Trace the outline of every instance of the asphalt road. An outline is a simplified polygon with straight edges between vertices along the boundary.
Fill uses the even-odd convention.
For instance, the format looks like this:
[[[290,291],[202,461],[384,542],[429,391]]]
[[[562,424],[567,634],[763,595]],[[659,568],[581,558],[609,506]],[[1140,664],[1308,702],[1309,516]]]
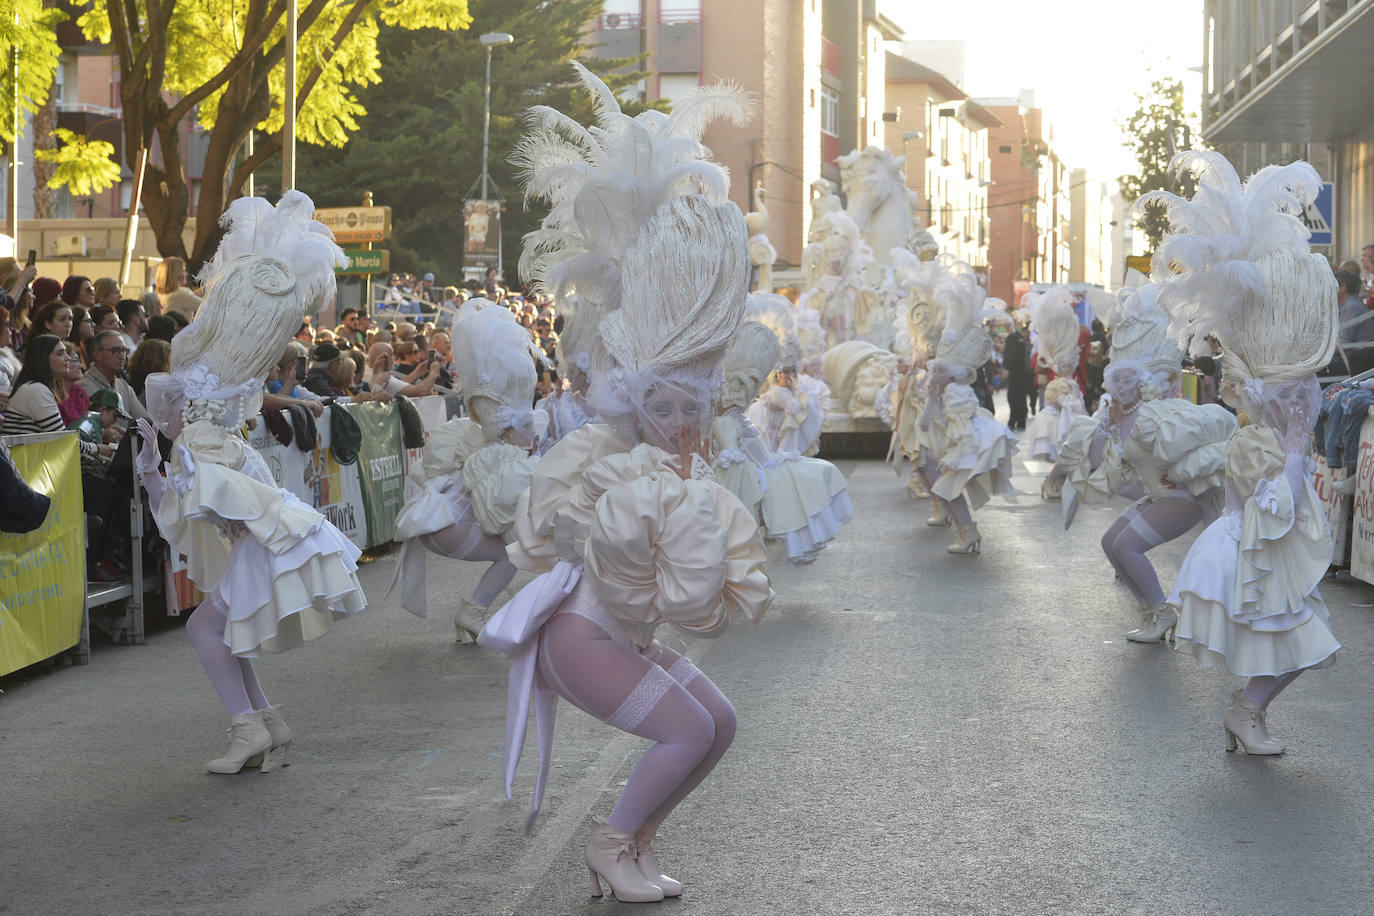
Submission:
[[[734,702],[741,720],[735,747],[661,832],[660,859],[688,887],[682,900],[636,907],[678,914],[1021,913],[1368,913],[1374,911],[1374,775],[1369,736],[1374,717],[1374,587],[1330,583],[1324,589],[1344,651],[1336,668],[1303,677],[1273,705],[1269,723],[1291,749],[1279,759],[1225,754],[1221,718],[1236,680],[1162,647],[1133,646],[1121,636],[1135,622],[1130,596],[1114,582],[1096,541],[1119,507],[1085,507],[1070,533],[1060,530],[1058,505],[1040,501],[1037,477],[1018,466],[1019,500],[996,500],[978,513],[985,551],[977,559],[945,555],[951,532],[924,527],[927,505],[908,501],[901,481],[879,462],[843,463],[858,516],[813,567],[775,569],[776,604],[758,627],[738,626],[712,642],[675,638]],[[588,813],[607,813],[644,744],[561,704],[550,788],[534,835],[520,833],[533,782],[531,752],[508,802],[500,778],[507,666],[502,657],[453,642],[448,612],[418,621],[384,596],[395,554],[367,565],[362,576],[373,607],[314,645],[258,664],[261,680],[297,730],[295,765],[275,773],[209,776],[202,764],[222,751],[227,720],[178,626],[153,635],[145,647],[97,646],[90,666],[26,672],[0,681],[0,836],[0,913],[205,914],[600,914],[630,906],[588,897],[581,859]],[[431,596],[466,594],[480,569],[430,558]],[[1170,579],[1185,548],[1168,546],[1156,561]]]

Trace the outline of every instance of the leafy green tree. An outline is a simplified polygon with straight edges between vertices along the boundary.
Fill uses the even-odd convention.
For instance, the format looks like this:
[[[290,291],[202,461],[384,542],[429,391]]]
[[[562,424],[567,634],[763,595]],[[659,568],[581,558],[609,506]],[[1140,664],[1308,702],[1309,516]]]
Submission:
[[[183,238],[190,202],[180,127],[190,117],[208,132],[204,175],[198,199],[193,261],[204,258],[216,237],[216,223],[227,202],[238,196],[251,170],[279,150],[285,86],[285,0],[95,0],[78,21],[88,38],[112,44],[118,57],[128,161],[135,168],[142,150],[156,147],[160,157],[149,162],[143,188],[143,203],[162,255],[187,257]],[[380,79],[376,40],[381,27],[460,29],[468,24],[467,0],[301,0],[297,18],[296,137],[306,143],[343,144],[365,110],[355,93]],[[269,131],[247,163],[234,163],[252,130]]]
[[[8,53],[16,47],[19,53],[18,88],[20,116],[29,118],[34,140],[35,215],[41,218],[53,216],[53,190],[67,186],[74,194],[87,195],[104,191],[120,180],[119,167],[112,162],[113,145],[55,127],[55,109],[52,91],[61,53],[55,30],[69,15],[52,0],[13,0],[13,15],[0,15],[0,47],[6,50],[3,73],[0,73],[0,107],[7,113],[0,124],[0,138],[8,152],[16,141],[9,113],[15,86]]]
[[[1148,191],[1163,189],[1186,195],[1192,194],[1193,180],[1188,176],[1177,176],[1167,168],[1174,154],[1201,142],[1197,114],[1186,109],[1183,85],[1179,79],[1164,78],[1154,80],[1146,91],[1136,95],[1136,110],[1118,122],[1123,132],[1123,145],[1134,154],[1138,167],[1134,173],[1120,176],[1121,193],[1128,200],[1135,200]],[[1157,248],[1169,223],[1162,207],[1153,206],[1146,209],[1138,218],[1138,224],[1147,237],[1151,251]]]
[[[388,244],[394,270],[433,270],[445,283],[461,276],[462,200],[475,195],[480,174],[486,49],[477,41],[480,33],[508,31],[516,41],[493,51],[489,170],[497,192],[508,201],[501,226],[507,279],[515,279],[521,237],[542,219],[542,210],[525,209],[514,171],[506,159],[523,131],[522,112],[536,104],[552,105],[586,124],[592,121],[591,103],[574,79],[566,60],[579,58],[618,91],[640,79],[636,59],[594,59],[586,43],[585,25],[602,11],[602,0],[471,0],[472,27],[464,32],[383,30],[378,43],[385,80],[358,93],[367,113],[346,148],[304,150],[298,161],[298,183],[322,206],[358,206],[364,191],[373,191],[375,203],[392,207],[393,238]]]

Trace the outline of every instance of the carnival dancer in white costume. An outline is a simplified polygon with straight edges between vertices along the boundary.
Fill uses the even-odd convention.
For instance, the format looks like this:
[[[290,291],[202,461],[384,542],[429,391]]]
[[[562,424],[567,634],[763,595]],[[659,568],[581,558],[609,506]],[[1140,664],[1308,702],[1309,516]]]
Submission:
[[[789,563],[810,563],[853,515],[845,480],[836,467],[826,460],[770,451],[743,410],[753,400],[762,381],[786,350],[770,327],[747,320],[724,355],[720,410],[711,428],[716,480],[735,494],[762,522],[766,536],[783,544]]]
[[[1057,460],[1060,446],[1067,436],[1074,419],[1086,415],[1083,393],[1075,379],[1080,359],[1080,324],[1074,311],[1072,294],[1066,285],[1054,285],[1034,299],[1029,306],[1032,329],[1036,335],[1037,362],[1051,372],[1052,378],[1045,388],[1044,405],[1027,428],[1030,458],[1052,462]],[[1042,486],[1042,494],[1053,499],[1059,496],[1058,488],[1048,480]]]
[[[1057,490],[1067,482],[1066,524],[1073,522],[1077,501],[1096,502],[1120,495],[1144,494],[1111,525],[1100,540],[1105,555],[1140,605],[1141,625],[1126,634],[1128,641],[1160,643],[1177,620],[1146,552],[1188,533],[1199,521],[1216,519],[1223,497],[1226,449],[1238,425],[1233,415],[1219,404],[1197,405],[1178,397],[1183,353],[1169,337],[1169,318],[1156,306],[1157,286],[1121,289],[1117,307],[1103,314],[1112,329],[1111,357],[1104,376],[1105,397],[1093,418],[1078,417],[1060,452],[1059,462],[1046,481]]]
[[[1169,312],[1180,337],[1201,342],[1210,333],[1222,343],[1226,398],[1236,398],[1251,422],[1234,436],[1226,459],[1226,513],[1199,536],[1184,562],[1169,601],[1178,608],[1177,645],[1205,667],[1221,665],[1250,680],[1234,693],[1224,720],[1228,751],[1241,745],[1249,754],[1278,755],[1284,745],[1267,731],[1266,714],[1270,702],[1305,670],[1329,666],[1338,648],[1318,586],[1330,563],[1332,548],[1328,519],[1312,485],[1311,432],[1318,417],[1320,391],[1314,375],[1329,363],[1338,338],[1337,284],[1325,258],[1308,250],[1309,233],[1299,218],[1322,186],[1317,172],[1305,162],[1263,168],[1242,184],[1228,161],[1217,153],[1192,150],[1175,157],[1174,167],[1194,173],[1199,187],[1190,201],[1161,191],[1145,195],[1139,203],[1166,205],[1172,228],[1155,254],[1154,273],[1161,286],[1159,304]]]
[[[190,617],[185,628],[206,673],[230,716],[230,748],[206,766],[210,772],[228,774],[261,762],[264,771],[283,763],[293,736],[279,709],[269,704],[250,663],[262,652],[282,652],[325,634],[340,617],[361,610],[366,602],[356,577],[358,549],[322,515],[276,484],[265,461],[242,437],[240,429],[260,408],[265,378],[302,320],[305,306],[328,304],[335,294],[334,268],[347,263],[327,228],[312,221],[314,206],[306,195],[289,190],[275,209],[261,197],[235,200],[222,220],[228,229],[214,258],[201,276],[207,291],[194,321],[172,341],[171,372],[151,375],[146,382],[149,412],[159,430],[174,440],[168,476],[162,477],[153,423],[138,421],[144,442],[136,464],[162,534],[187,559],[190,577],[208,597]]]
[[[957,542],[947,547],[949,553],[967,555],[981,552],[981,535],[970,514],[995,494],[1013,492],[1011,458],[1016,450],[1016,436],[979,404],[971,386],[977,371],[992,355],[993,345],[981,321],[985,292],[969,274],[948,277],[936,289],[935,300],[946,316],[936,358],[929,363],[925,377],[926,401],[916,429],[921,446],[920,471],[933,498],[953,521],[957,531]]]
[[[785,362],[771,374],[768,387],[748,409],[750,420],[758,427],[770,450],[812,456],[818,452],[826,402],[831,392],[825,382],[799,371],[800,349],[793,355],[789,349]]]
[[[559,440],[587,423],[590,418],[586,398],[589,382],[589,369],[600,313],[592,302],[571,297],[558,310],[564,314],[564,325],[557,347],[558,362],[567,384],[540,400],[536,406],[549,417],[548,430],[539,443],[539,454],[546,452]]]
[[[600,418],[565,437],[541,459],[521,506],[510,554],[519,567],[542,573],[489,621],[478,643],[512,655],[505,771],[510,792],[531,702],[535,708],[541,760],[531,821],[540,803],[549,766],[555,704],[559,696],[620,729],[656,742],[634,768],[612,813],[594,824],[585,855],[594,895],[604,878],[621,901],[652,901],[682,893],[682,884],[662,874],[654,852],[656,829],[680,801],[710,772],[733,740],[735,712],[720,691],[687,660],[653,639],[660,624],[697,636],[716,636],[737,616],[756,622],[771,600],[762,539],[750,510],[713,479],[703,446],[719,386],[719,361],[743,320],[750,271],[744,215],[727,200],[728,180],[698,141],[707,121],[723,113],[740,123],[747,112],[737,91],[707,86],[678,101],[671,116],[650,110],[633,119],[620,113],[615,97],[593,74],[576,68],[596,101],[597,127],[587,130],[550,108],[532,109],[532,130],[516,149],[530,191],[552,204],[541,228],[525,239],[530,276],[540,283],[596,297],[606,308],[591,365],[590,403]]]
[[[455,327],[453,354],[469,417],[454,418],[429,431],[422,462],[411,472],[415,486],[397,518],[395,540],[404,542],[391,586],[402,583],[401,606],[420,617],[427,616],[426,551],[450,558],[490,564],[471,596],[462,598],[454,620],[459,642],[474,640],[484,624],[491,604],[510,583],[517,571],[506,554],[519,496],[529,485],[531,470],[538,459],[530,454],[537,442],[531,404],[535,386],[534,356],[529,335],[506,308],[484,308],[461,320]]]

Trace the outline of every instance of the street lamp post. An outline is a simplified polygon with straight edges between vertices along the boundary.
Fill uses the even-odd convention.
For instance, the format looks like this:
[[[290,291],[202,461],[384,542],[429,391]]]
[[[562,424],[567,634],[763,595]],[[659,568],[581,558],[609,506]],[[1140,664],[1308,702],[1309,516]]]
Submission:
[[[495,46],[513,43],[514,38],[511,34],[502,32],[494,32],[481,34],[478,39],[486,48],[486,65],[484,95],[484,112],[481,187],[481,199],[487,200],[489,175],[488,166],[491,74],[492,55]]]

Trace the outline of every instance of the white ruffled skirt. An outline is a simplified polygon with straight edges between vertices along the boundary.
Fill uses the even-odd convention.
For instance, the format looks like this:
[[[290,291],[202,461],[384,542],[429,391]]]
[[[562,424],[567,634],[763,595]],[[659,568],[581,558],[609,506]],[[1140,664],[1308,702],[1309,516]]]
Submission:
[[[1233,619],[1227,613],[1235,604],[1235,583],[1241,533],[1240,517],[1228,514],[1210,525],[1195,541],[1184,562],[1168,602],[1180,610],[1176,631],[1177,649],[1193,656],[1200,667],[1226,667],[1231,673],[1245,677],[1280,674],[1332,665],[1340,645],[1331,632],[1329,613],[1318,589],[1307,596],[1302,622],[1286,630],[1263,630]]]
[[[994,495],[1016,492],[1012,482],[1012,457],[1017,449],[1017,437],[1000,421],[975,414],[972,420],[978,452],[962,456],[958,466],[942,473],[931,488],[935,495],[950,502],[964,494],[971,509],[975,510],[983,505]]]
[[[321,518],[321,524],[281,553],[273,554],[246,532],[235,539],[231,548],[228,571],[212,595],[227,612],[225,640],[233,656],[256,659],[263,652],[280,652],[295,648],[328,632],[337,621],[364,608],[366,603],[356,572],[360,550],[332,524]]]
[[[793,456],[780,456],[777,462],[761,467],[760,472],[765,488],[762,500],[762,514],[767,537],[784,542],[789,562],[795,564],[809,563],[853,516],[853,508],[843,476],[833,464],[825,460]]]

